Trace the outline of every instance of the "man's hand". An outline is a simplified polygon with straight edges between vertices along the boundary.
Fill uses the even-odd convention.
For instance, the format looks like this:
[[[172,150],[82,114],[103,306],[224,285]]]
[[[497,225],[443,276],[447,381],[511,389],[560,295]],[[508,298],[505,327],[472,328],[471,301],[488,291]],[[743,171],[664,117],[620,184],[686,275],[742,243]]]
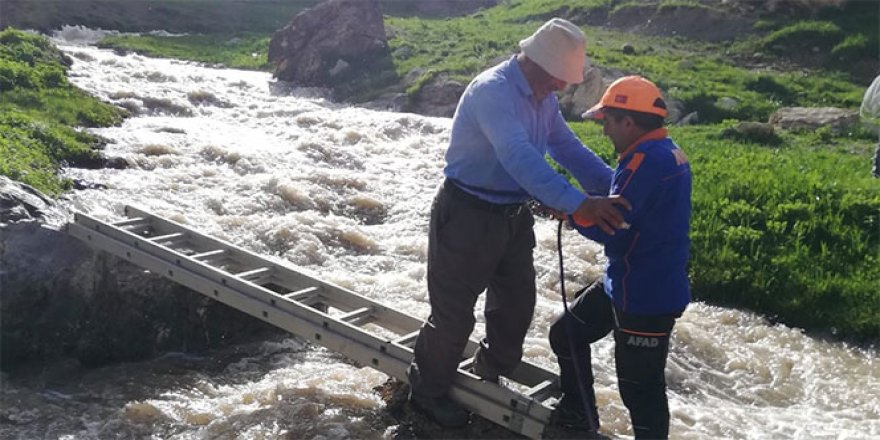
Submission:
[[[551,219],[560,220],[564,220],[566,215],[562,212],[541,203],[536,200],[531,200],[529,203],[529,208],[534,215]]]
[[[589,197],[581,204],[573,215],[574,222],[582,226],[588,226],[597,225],[605,234],[613,235],[617,229],[627,226],[621,208],[628,210],[632,209],[631,205],[626,199],[616,195],[604,197]]]

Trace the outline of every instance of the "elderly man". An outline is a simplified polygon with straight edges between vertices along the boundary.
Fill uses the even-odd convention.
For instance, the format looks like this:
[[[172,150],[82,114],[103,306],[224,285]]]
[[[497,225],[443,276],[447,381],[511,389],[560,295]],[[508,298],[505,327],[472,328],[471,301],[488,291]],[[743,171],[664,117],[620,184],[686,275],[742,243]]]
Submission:
[[[486,335],[475,354],[474,372],[490,382],[514,369],[522,358],[522,344],[533,314],[536,299],[535,276],[532,253],[535,245],[532,215],[524,202],[533,198],[558,211],[589,219],[611,235],[624,219],[618,207],[629,208],[627,201],[618,197],[589,197],[573,186],[544,160],[546,152],[572,174],[587,193],[607,194],[612,176],[611,168],[578,140],[561,116],[555,92],[582,80],[585,61],[585,37],[579,28],[564,19],[553,18],[520,43],[521,52],[506,61],[479,74],[464,91],[453,118],[450,142],[446,155],[445,178],[433,202],[430,221],[427,278],[431,312],[416,341],[414,360],[408,371],[412,406],[445,427],[458,427],[468,423],[468,413],[447,395],[475,322],[474,307],[479,295],[486,289]]]
[[[629,411],[635,439],[661,439],[669,437],[669,413],[666,392],[665,369],[673,325],[691,300],[687,268],[689,253],[689,226],[691,210],[691,174],[687,156],[668,136],[663,124],[667,109],[659,89],[651,82],[639,76],[627,76],[619,79],[610,85],[599,103],[583,116],[602,121],[604,134],[611,140],[619,158],[610,193],[625,196],[633,208],[625,214],[627,228],[613,235],[607,234],[592,221],[576,214],[568,217],[583,235],[604,245],[608,261],[603,282],[598,282],[581,292],[571,307],[571,312],[563,314],[552,326],[549,337],[560,366],[560,379],[563,396],[556,408],[556,420],[560,425],[595,432],[599,426],[593,383],[590,345],[613,331],[615,343],[615,360],[620,396]]]

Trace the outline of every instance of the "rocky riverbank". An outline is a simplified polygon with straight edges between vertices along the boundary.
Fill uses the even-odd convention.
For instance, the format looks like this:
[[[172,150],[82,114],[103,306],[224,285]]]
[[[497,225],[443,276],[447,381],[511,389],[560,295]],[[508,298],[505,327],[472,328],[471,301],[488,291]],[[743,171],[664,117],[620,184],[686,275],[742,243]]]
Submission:
[[[0,282],[2,288],[0,316],[2,327],[0,350],[4,369],[14,368],[30,361],[73,358],[86,366],[147,358],[167,351],[194,351],[263,337],[278,330],[260,321],[108,254],[94,250],[65,232],[64,225],[73,215],[61,205],[31,187],[0,176]]]

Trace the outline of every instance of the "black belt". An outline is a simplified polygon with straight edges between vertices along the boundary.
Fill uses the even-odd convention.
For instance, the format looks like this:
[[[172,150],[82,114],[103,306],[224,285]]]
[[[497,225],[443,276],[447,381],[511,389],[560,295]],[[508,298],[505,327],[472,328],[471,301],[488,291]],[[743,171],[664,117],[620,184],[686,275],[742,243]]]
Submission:
[[[460,201],[471,207],[501,215],[508,217],[515,217],[528,210],[526,203],[504,204],[498,204],[487,201],[465,191],[458,186],[450,179],[446,179],[443,186],[449,195],[456,200]]]

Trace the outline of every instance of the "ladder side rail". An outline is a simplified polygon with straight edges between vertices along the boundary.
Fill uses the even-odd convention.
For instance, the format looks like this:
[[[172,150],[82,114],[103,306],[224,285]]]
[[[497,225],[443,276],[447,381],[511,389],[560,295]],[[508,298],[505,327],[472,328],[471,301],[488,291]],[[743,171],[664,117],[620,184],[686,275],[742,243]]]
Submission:
[[[69,233],[92,245],[129,260],[145,268],[206,295],[224,303],[294,334],[305,335],[307,339],[349,356],[352,360],[379,370],[405,381],[405,372],[410,362],[394,357],[390,351],[377,351],[347,335],[334,330],[345,328],[364,337],[375,339],[374,343],[378,345],[382,341],[342,322],[335,322],[331,317],[324,315],[325,320],[320,326],[297,315],[283,310],[275,310],[269,314],[266,309],[273,309],[267,303],[237,290],[238,286],[221,283],[177,265],[163,258],[152,255],[145,249],[136,249],[124,242],[77,224],[68,225]],[[531,416],[514,407],[510,408],[507,402],[489,400],[473,391],[483,387],[502,394],[514,395],[513,399],[524,397],[509,390],[459,374],[451,392],[464,406],[496,423],[533,438],[538,438],[550,416],[542,420]],[[287,302],[288,306],[303,307],[291,302]],[[308,310],[314,315],[320,315],[320,311]]]
[[[169,263],[172,267],[188,270],[218,282],[222,285],[233,287],[241,291],[254,292],[256,298],[269,306],[276,307],[286,304],[293,305],[296,310],[288,310],[295,313],[299,311],[313,316],[314,324],[328,328],[335,325],[336,319],[316,309],[299,304],[283,295],[240,279],[220,269],[204,264],[199,261],[178,253],[174,250],[149,241],[142,237],[117,228],[113,228],[102,225],[101,221],[81,213],[77,213],[75,217],[78,225],[82,225],[88,230],[94,230],[135,248],[142,250]],[[409,363],[412,358],[412,350],[398,345],[399,350],[389,348],[386,340],[377,340],[376,349],[396,353],[397,357]],[[364,304],[372,307],[388,307],[381,304],[362,298]],[[413,324],[412,332],[420,326],[421,321],[412,317],[408,317]],[[325,295],[324,288],[319,288],[323,303]],[[475,341],[470,341],[471,347],[477,347]]]
[[[239,310],[306,339],[339,352],[364,365],[382,365],[391,371],[375,368],[397,378],[405,377],[405,371],[409,364],[406,360],[394,357],[392,353],[372,349],[369,345],[378,346],[386,342],[357,328],[349,328],[350,333],[362,332],[362,335],[344,334],[338,330],[343,327],[329,316],[317,310],[289,301],[279,302],[283,307],[274,306],[267,302],[240,290],[241,286],[236,283],[223,283],[154,255],[147,249],[134,248],[129,244],[97,231],[91,230],[79,224],[68,224],[68,233],[95,247],[115,255]],[[377,355],[385,361],[374,362]]]

